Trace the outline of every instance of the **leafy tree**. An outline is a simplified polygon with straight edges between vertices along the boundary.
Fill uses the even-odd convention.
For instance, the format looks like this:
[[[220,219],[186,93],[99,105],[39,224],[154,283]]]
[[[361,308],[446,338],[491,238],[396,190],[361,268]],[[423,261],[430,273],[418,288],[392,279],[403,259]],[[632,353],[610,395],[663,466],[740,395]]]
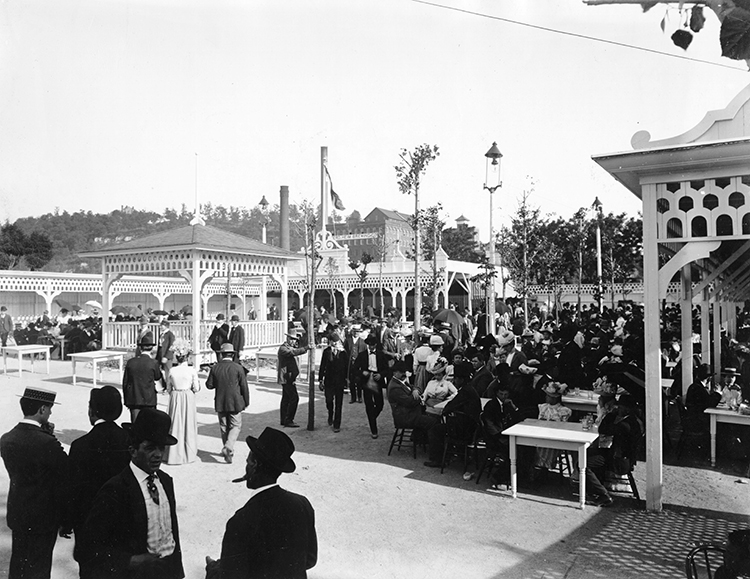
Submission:
[[[368,276],[367,265],[373,261],[373,257],[368,253],[364,251],[359,261],[350,261],[349,266],[357,275],[360,281],[360,313],[364,314],[364,284]]]
[[[48,236],[40,232],[34,232],[27,236],[18,225],[6,223],[0,230],[0,266],[4,269],[26,269],[37,270],[43,267],[52,257],[52,243]]]
[[[702,31],[705,22],[704,7],[709,8],[713,12],[720,22],[720,43],[722,51],[722,56],[735,60],[745,60],[750,67],[750,0],[696,0],[685,2],[680,2],[678,7],[674,7],[674,3],[667,0],[643,0],[639,2],[645,12],[659,5],[664,6],[665,14],[661,22],[661,30],[665,33],[667,14],[671,11],[678,10],[681,26],[670,36],[673,43],[686,51],[693,39],[693,34]],[[635,0],[583,0],[587,5],[620,4],[635,4]],[[684,5],[693,5],[688,10]]]
[[[485,251],[477,241],[477,229],[473,226],[469,226],[463,225],[457,228],[447,228],[442,231],[442,247],[446,252],[450,259],[474,263],[481,263]]]
[[[420,246],[420,216],[419,195],[422,177],[426,172],[428,165],[439,156],[438,145],[432,146],[424,144],[417,147],[412,152],[402,149],[399,154],[402,162],[395,166],[397,183],[401,192],[408,195],[413,193],[415,201],[415,209],[413,222],[415,249],[415,260],[414,323],[415,329],[419,327],[421,312],[421,294],[419,273],[421,251]]]

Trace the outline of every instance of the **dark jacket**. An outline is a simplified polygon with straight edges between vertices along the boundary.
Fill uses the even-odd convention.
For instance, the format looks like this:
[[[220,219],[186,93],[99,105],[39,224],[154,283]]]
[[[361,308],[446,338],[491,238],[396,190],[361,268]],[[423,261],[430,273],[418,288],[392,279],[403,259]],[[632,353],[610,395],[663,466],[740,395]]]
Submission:
[[[159,347],[157,351],[156,359],[160,363],[163,358],[170,360],[174,360],[174,351],[172,350],[175,340],[175,334],[170,330],[166,330],[161,334]]]
[[[211,368],[206,383],[207,389],[215,389],[215,411],[237,413],[242,411],[251,403],[245,370],[240,365],[227,358],[223,359]]]
[[[307,349],[303,347],[295,348],[287,343],[281,345],[277,353],[277,383],[282,384],[287,384],[294,383],[299,373],[299,368],[297,362],[296,357],[305,353]]]
[[[351,378],[358,381],[360,385],[364,387],[368,380],[370,375],[369,368],[369,351],[365,350],[358,355],[355,361],[354,368],[354,372]],[[376,365],[380,378],[377,384],[382,388],[386,388],[386,375],[388,372],[388,359],[381,350],[376,350]]]
[[[113,421],[105,421],[96,425],[86,434],[72,442],[69,453],[69,461],[71,477],[70,490],[65,527],[75,529],[77,542],[74,556],[78,561],[79,535],[91,509],[96,494],[107,481],[127,467],[130,461],[128,434]]]
[[[319,371],[319,381],[327,387],[343,386],[346,384],[348,365],[348,355],[343,349],[334,354],[333,348],[329,346],[323,352],[321,359]]]
[[[413,387],[407,383],[401,382],[394,378],[388,383],[387,393],[388,401],[391,407],[395,428],[414,428],[418,419],[422,416],[422,409],[421,400],[413,396]]]
[[[184,575],[181,554],[173,483],[171,477],[161,471],[157,471],[157,475],[165,491],[170,505],[172,532],[176,545],[173,554],[160,560],[149,570],[136,574],[128,570],[129,559],[135,555],[144,554],[148,551],[147,540],[148,522],[144,497],[132,470],[128,467],[107,482],[96,496],[90,513],[84,525],[79,555],[82,572],[93,579],[181,579]]]
[[[126,407],[141,406],[157,406],[157,397],[155,383],[162,381],[162,374],[158,362],[150,357],[149,353],[144,353],[139,356],[130,359],[126,364],[123,376],[123,400]]]
[[[63,521],[66,496],[68,458],[55,436],[39,427],[24,423],[20,423],[0,438],[0,453],[9,474],[10,484],[7,501],[7,524],[11,530],[21,532],[44,533],[57,531]]]
[[[208,340],[210,348],[215,351],[219,351],[221,349],[221,345],[228,342],[228,338],[230,326],[226,323],[222,323],[219,327],[214,326]]]
[[[235,353],[235,360],[237,360],[242,353],[245,346],[245,335],[244,328],[238,324],[237,326],[231,328],[228,336],[228,340],[233,346]]]
[[[471,385],[480,397],[488,397],[486,394],[487,388],[493,380],[492,374],[485,364],[476,373],[471,380]]]
[[[459,390],[454,398],[447,402],[443,410],[443,414],[446,415],[455,411],[463,412],[469,416],[478,424],[482,410],[481,399],[470,383],[465,383]]]
[[[318,551],[314,511],[307,498],[275,486],[263,491],[252,498],[228,521],[223,539],[221,557],[221,579],[303,579],[307,577],[306,571],[316,564]]]

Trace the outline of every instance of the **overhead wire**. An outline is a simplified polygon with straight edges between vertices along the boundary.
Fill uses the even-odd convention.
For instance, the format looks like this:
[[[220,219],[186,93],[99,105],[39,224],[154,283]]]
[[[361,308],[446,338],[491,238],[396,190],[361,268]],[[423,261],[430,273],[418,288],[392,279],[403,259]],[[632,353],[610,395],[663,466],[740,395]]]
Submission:
[[[411,0],[412,2],[425,5],[494,20],[542,31],[611,45],[689,61],[716,66],[745,73],[749,72],[747,70],[734,66],[707,60],[694,58],[686,55],[675,54],[626,43],[596,37],[562,30],[524,22],[502,17],[432,2],[425,0]]]

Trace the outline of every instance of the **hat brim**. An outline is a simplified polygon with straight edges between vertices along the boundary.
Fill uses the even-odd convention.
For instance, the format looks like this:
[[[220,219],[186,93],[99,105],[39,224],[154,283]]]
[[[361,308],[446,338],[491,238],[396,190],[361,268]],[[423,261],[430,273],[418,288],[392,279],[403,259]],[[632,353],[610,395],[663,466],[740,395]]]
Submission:
[[[158,439],[148,438],[148,440],[158,445],[170,446],[175,445],[179,442],[175,437],[170,434],[166,434],[164,440]],[[132,431],[132,423],[124,423],[120,426],[130,435]]]
[[[260,456],[273,466],[277,468],[282,472],[289,473],[296,471],[296,465],[290,456],[281,464],[276,463],[265,451],[263,447],[259,442],[257,438],[252,436],[246,436],[246,443],[252,452]]]
[[[35,398],[26,397],[22,395],[15,395],[20,398],[24,398],[28,400],[31,400],[44,403],[45,404],[52,404],[59,405],[62,403],[56,402],[50,402],[39,400]]]

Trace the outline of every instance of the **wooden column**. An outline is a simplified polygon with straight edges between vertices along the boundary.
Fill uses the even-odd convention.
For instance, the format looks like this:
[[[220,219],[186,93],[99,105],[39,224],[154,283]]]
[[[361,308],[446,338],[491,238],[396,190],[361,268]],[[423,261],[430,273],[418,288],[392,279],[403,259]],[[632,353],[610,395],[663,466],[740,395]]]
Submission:
[[[647,458],[646,463],[647,475],[646,506],[649,511],[662,511],[663,473],[661,375],[660,303],[656,197],[656,184],[642,185],[643,213],[644,294],[645,315],[644,320],[646,400],[646,440]]]
[[[680,299],[681,315],[681,349],[682,353],[681,362],[683,396],[686,395],[687,389],[693,380],[693,371],[692,316],[692,297],[691,266],[687,265],[682,268],[680,273],[681,285]]]

